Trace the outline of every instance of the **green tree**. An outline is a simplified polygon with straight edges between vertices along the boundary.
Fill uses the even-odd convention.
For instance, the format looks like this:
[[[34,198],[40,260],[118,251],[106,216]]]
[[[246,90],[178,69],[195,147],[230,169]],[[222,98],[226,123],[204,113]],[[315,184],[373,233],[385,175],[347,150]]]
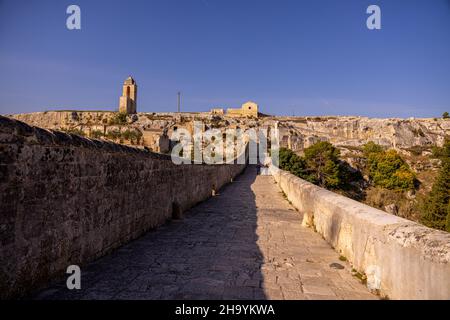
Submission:
[[[109,124],[112,125],[125,125],[127,122],[127,114],[125,113],[120,112],[118,113],[117,113],[110,119]]]
[[[450,202],[449,204],[450,196],[450,139],[447,139],[444,146],[438,154],[438,155],[442,162],[441,168],[429,194],[426,197],[421,207],[422,212],[421,221],[424,224],[430,227],[448,231],[450,233]]]
[[[115,130],[108,131],[106,135],[106,139],[107,138],[111,140],[115,141],[121,138],[121,134],[119,130],[115,129]]]
[[[372,153],[380,153],[384,151],[383,147],[382,146],[377,144],[372,141],[368,141],[363,147],[363,152],[366,157]]]
[[[129,140],[131,143],[132,144],[136,143],[139,144],[142,136],[142,133],[138,130],[132,130],[128,129],[123,132],[122,131],[121,137],[126,140]]]
[[[409,190],[414,189],[416,178],[414,172],[410,169],[408,165],[394,149],[379,153],[373,153],[369,154],[367,159],[368,165],[369,176],[375,185],[389,189],[398,190]]]
[[[446,227],[445,231],[450,232],[450,200],[447,207]]]
[[[285,148],[280,148],[279,153],[279,163],[280,169],[285,170],[299,177],[303,178],[307,177],[306,176],[305,160],[299,156],[289,149]]]
[[[444,112],[442,116],[443,119],[447,119],[450,118],[450,116],[448,112]]]
[[[393,190],[410,190],[415,188],[416,176],[409,166],[395,150],[384,151],[383,147],[372,142],[368,142],[363,147],[363,151],[367,161],[366,170],[374,185]]]
[[[322,141],[314,144],[304,150],[305,156],[304,156],[308,172],[307,179],[308,180],[323,187],[333,189],[338,187],[341,183],[342,170],[339,160],[340,151],[327,141]]]

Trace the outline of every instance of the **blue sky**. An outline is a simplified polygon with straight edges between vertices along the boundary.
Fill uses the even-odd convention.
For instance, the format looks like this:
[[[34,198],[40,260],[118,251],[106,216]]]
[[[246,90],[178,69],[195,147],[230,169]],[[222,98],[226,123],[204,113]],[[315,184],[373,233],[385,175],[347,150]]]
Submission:
[[[138,110],[147,112],[176,111],[176,91],[182,91],[182,111],[206,111],[213,107],[238,107],[248,99],[258,102],[263,113],[285,115],[358,115],[378,117],[435,117],[450,109],[450,0],[397,0],[393,1],[359,0],[272,0],[130,0],[126,1],[86,0],[29,0],[0,0],[0,114],[29,112],[58,109],[117,109],[123,79],[132,74],[138,84]],[[382,17],[382,30],[371,31],[366,28],[366,9],[371,4],[380,5]],[[66,28],[66,9],[72,3],[81,7],[82,29],[71,31]]]

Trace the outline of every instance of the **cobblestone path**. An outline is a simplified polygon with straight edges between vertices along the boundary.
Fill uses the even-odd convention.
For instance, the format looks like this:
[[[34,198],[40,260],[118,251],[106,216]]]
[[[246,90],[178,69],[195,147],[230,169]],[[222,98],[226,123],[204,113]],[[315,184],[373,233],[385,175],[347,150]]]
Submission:
[[[82,267],[81,282],[82,289],[70,291],[65,287],[65,279],[38,293],[32,298],[39,299],[377,299],[351,274],[350,265],[339,260],[339,255],[316,233],[310,229],[301,227],[301,214],[294,209],[283,196],[272,177],[257,175],[255,167],[248,167],[244,174],[220,191],[218,195],[188,211],[182,220],[171,222],[118,249],[109,255]]]

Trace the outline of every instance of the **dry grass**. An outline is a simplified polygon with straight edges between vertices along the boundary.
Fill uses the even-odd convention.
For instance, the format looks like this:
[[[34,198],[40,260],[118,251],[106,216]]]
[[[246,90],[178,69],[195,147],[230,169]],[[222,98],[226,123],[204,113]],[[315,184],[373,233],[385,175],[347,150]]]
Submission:
[[[398,216],[414,221],[418,221],[420,216],[420,212],[417,206],[417,202],[418,202],[416,198],[410,199],[407,197],[407,193],[403,191],[398,191],[390,190],[378,187],[371,187],[366,190],[366,196],[363,202],[368,205],[382,210],[384,211],[386,206],[391,204],[395,204],[398,209]]]

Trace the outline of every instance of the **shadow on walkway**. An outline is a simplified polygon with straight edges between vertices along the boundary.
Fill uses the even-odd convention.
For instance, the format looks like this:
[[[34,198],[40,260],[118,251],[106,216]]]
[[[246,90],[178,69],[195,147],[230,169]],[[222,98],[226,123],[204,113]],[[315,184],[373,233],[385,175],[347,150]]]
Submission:
[[[65,285],[65,280],[55,284],[37,294],[34,299],[266,299],[264,291],[261,287],[263,279],[261,272],[263,258],[257,243],[258,238],[256,234],[257,220],[257,211],[254,192],[250,188],[256,177],[256,167],[250,166],[232,183],[224,187],[218,195],[185,212],[183,220],[174,220],[146,234],[142,237],[118,249],[111,254],[81,268],[81,290],[68,290]]]

